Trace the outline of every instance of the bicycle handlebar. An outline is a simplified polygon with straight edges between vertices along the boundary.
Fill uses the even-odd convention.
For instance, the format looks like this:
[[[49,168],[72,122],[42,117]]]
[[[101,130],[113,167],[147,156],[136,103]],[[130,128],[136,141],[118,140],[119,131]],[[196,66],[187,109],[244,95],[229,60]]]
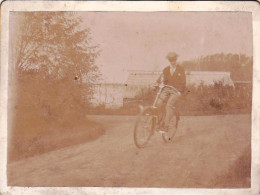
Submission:
[[[163,87],[168,87],[172,89],[178,93],[179,93],[181,92],[174,87],[170,85],[167,85],[162,83],[158,84],[160,83],[155,83],[150,86],[155,87],[159,87],[161,89],[165,88]]]
[[[155,87],[159,87],[160,88],[169,87],[173,89],[177,90],[175,87],[161,83],[162,84],[155,83],[150,86]]]

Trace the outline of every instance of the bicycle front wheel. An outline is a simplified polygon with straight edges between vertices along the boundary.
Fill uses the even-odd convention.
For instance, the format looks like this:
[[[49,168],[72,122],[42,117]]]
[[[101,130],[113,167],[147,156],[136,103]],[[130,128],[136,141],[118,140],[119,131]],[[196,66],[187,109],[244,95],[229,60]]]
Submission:
[[[143,148],[148,142],[152,135],[154,128],[154,117],[152,113],[152,109],[151,107],[147,107],[143,109],[137,117],[134,130],[134,141],[135,145],[139,148]]]

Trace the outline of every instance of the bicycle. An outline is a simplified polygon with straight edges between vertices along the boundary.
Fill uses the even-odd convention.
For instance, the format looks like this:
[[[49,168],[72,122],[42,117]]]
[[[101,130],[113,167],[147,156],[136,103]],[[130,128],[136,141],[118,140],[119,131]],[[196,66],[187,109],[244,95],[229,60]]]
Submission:
[[[171,86],[163,84],[154,84],[153,87],[159,87],[159,91],[158,91],[155,99],[152,106],[145,106],[147,107],[140,106],[140,112],[137,118],[134,129],[134,141],[135,145],[139,148],[142,148],[146,146],[152,136],[156,131],[160,132],[160,127],[163,125],[166,112],[165,111],[165,105],[162,106],[163,109],[159,109],[156,105],[161,93],[165,87],[167,87],[171,88],[174,92],[179,93],[180,93],[178,90]],[[174,107],[175,112],[175,116],[173,116],[169,126],[169,128],[168,132],[162,133],[162,138],[165,143],[169,143],[173,141],[173,139],[176,134],[180,118],[179,111],[177,107]]]

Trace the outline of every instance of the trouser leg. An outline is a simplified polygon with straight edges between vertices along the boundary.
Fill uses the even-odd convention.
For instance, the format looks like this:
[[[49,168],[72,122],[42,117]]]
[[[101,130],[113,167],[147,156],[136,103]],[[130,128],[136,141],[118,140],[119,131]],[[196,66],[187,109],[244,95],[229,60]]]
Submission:
[[[169,126],[171,120],[174,115],[175,110],[174,109],[175,104],[177,100],[180,95],[176,94],[171,94],[167,102],[166,107],[165,125],[168,126]]]
[[[158,99],[156,103],[157,111],[158,116],[163,117],[162,113],[165,113],[165,106],[168,99],[169,95],[168,91],[164,90],[163,90]],[[161,121],[160,123],[160,125],[163,125],[164,121],[164,119],[162,122],[160,117],[159,120],[160,121]]]
[[[168,97],[169,97],[169,95],[167,91],[163,90],[158,99],[156,103],[156,107],[160,108],[158,109],[162,108],[162,107],[165,103],[166,102]]]
[[[161,108],[163,106],[164,102],[161,98],[158,98],[156,105],[157,108]]]

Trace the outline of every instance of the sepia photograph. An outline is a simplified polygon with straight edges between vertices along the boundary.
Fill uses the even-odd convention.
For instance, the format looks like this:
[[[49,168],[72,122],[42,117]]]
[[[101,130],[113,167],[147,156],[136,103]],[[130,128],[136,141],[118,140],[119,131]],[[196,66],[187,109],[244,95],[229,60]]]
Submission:
[[[254,60],[252,13],[237,11],[160,11],[154,12],[128,11],[9,11],[8,70],[7,135],[7,185],[15,187],[120,187],[143,188],[211,188],[216,189],[251,188],[252,136],[252,118],[253,68]]]

